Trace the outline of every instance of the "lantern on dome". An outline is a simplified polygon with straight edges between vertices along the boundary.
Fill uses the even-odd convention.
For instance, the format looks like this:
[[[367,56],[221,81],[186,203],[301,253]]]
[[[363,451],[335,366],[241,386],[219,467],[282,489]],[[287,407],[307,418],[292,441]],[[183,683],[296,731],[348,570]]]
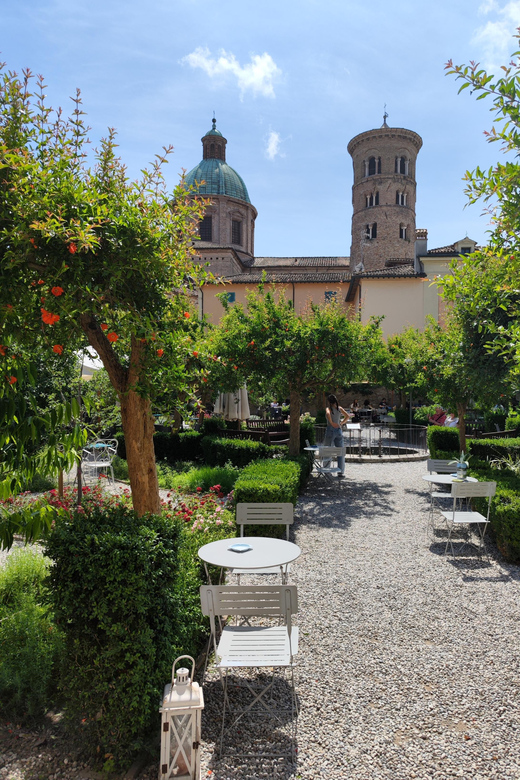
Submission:
[[[159,780],[168,780],[173,777],[177,780],[200,780],[200,756],[199,751],[201,735],[201,712],[204,707],[203,692],[198,683],[193,681],[195,666],[195,660],[190,656],[185,655],[179,657],[174,661],[172,669],[172,682],[165,686],[160,711],[162,715],[161,746],[161,754],[159,770]],[[189,659],[191,663],[191,676],[188,669],[183,667],[176,670],[176,664],[183,659]]]

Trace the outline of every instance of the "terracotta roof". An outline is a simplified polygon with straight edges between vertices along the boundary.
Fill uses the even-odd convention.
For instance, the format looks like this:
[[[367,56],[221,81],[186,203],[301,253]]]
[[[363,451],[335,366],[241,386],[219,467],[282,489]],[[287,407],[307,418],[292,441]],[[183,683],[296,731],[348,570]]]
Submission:
[[[261,283],[264,277],[267,283],[273,282],[284,283],[288,282],[303,283],[324,283],[337,284],[349,282],[352,275],[348,272],[319,272],[309,273],[280,271],[275,273],[270,272],[260,273],[246,273],[225,277],[223,281],[233,284],[257,284]]]
[[[292,270],[296,268],[325,267],[333,267],[344,266],[349,267],[350,263],[349,257],[255,257],[253,265],[255,267],[285,267]]]
[[[416,277],[424,277],[425,273],[416,273],[413,266],[409,264],[398,266],[393,266],[361,273],[355,276],[361,279],[366,278],[393,278]]]

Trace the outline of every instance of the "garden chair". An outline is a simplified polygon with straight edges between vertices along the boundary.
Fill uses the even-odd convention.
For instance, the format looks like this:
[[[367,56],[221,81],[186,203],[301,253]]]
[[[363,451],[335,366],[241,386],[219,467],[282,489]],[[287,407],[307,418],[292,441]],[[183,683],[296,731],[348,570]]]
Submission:
[[[320,445],[319,449],[316,452],[314,463],[315,470],[318,476],[322,476],[330,480],[333,474],[339,475],[343,472],[337,465],[333,466],[331,462],[341,456],[345,457],[346,451],[345,447],[339,447]]]
[[[453,540],[454,529],[466,527],[466,540],[462,546],[460,552],[465,546],[473,544],[470,540],[471,528],[475,526],[478,533],[478,544],[474,545],[480,559],[485,551],[484,537],[489,520],[491,501],[496,491],[496,482],[453,482],[451,490],[451,496],[453,501],[452,508],[448,511],[441,511],[448,527],[448,538],[446,543],[445,554],[450,546],[451,555],[454,555]],[[461,499],[470,499],[475,497],[487,497],[487,512],[485,516],[478,512],[466,507],[462,510],[457,503]],[[489,563],[489,555],[485,554]]]
[[[238,503],[236,509],[236,523],[240,528],[240,536],[244,537],[244,525],[286,525],[286,539],[289,540],[289,528],[294,522],[294,505],[290,503]],[[283,585],[287,582],[287,578],[290,568],[290,563],[282,567],[270,567],[262,569],[254,569],[254,575],[261,574],[275,575],[280,573]],[[230,571],[238,576],[238,582],[240,585],[240,576],[244,574],[252,574],[251,570],[235,568]]]
[[[114,483],[115,480],[112,463],[114,458],[117,453],[117,439],[100,439],[83,448],[81,465],[82,469],[82,474],[85,480],[92,479],[97,480],[102,473]]]
[[[297,590],[295,586],[283,585],[250,586],[238,585],[206,585],[200,587],[202,613],[210,618],[211,637],[214,653],[214,667],[218,670],[223,690],[223,702],[220,747],[222,753],[224,734],[239,723],[247,715],[268,715],[283,723],[283,717],[290,718],[294,758],[294,748],[298,710],[294,682],[294,657],[298,650],[298,628],[292,625],[292,616],[298,611]],[[287,706],[278,707],[274,700],[266,697],[272,692],[278,678],[282,678],[291,687]],[[233,616],[261,619],[263,625],[225,625],[217,642],[217,635],[221,620]],[[238,705],[230,702],[230,687],[227,680],[231,672],[237,684],[232,690],[240,692]],[[258,670],[256,682],[243,673],[253,669]],[[269,618],[278,618],[279,625],[266,625]],[[228,712],[232,720],[226,728],[226,717]],[[270,677],[264,680],[268,669]]]

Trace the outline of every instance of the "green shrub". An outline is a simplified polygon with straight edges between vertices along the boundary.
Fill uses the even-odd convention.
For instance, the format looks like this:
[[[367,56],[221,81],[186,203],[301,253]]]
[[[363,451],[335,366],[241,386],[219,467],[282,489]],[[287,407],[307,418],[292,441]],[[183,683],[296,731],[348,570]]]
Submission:
[[[50,476],[39,473],[35,473],[29,483],[27,484],[26,489],[31,492],[38,493],[44,492],[56,487],[56,480]]]
[[[276,503],[289,502],[296,504],[300,479],[300,467],[297,462],[288,460],[260,460],[250,464],[241,473],[235,484],[234,497],[235,503],[243,502]]]
[[[492,498],[490,514],[490,528],[501,554],[509,561],[515,563],[520,563],[520,477],[508,468],[494,468],[487,463],[477,469],[471,466],[471,474],[481,481],[495,481],[497,485],[496,495]],[[487,513],[487,498],[475,498],[474,502],[475,508],[483,514]]]
[[[297,463],[300,469],[299,488],[300,493],[305,489],[313,467],[313,455],[309,452],[302,452],[296,457],[290,459]]]
[[[59,659],[63,648],[62,632],[55,625],[52,613],[45,604],[45,593],[44,582],[50,562],[38,551],[28,548],[12,550],[4,567],[0,569],[0,712],[7,718],[26,719],[41,717],[56,701]]]
[[[154,435],[154,448],[157,461],[165,460],[170,463],[175,463],[181,461],[193,461],[200,460],[202,456],[200,446],[200,442],[202,437],[200,433],[193,430],[172,433],[168,431],[156,431]],[[123,432],[118,432],[115,436],[118,442],[118,447],[117,452],[119,457],[126,460],[126,450]]]
[[[437,408],[438,408],[438,404],[434,404],[432,405],[419,407],[413,411],[413,420],[414,424],[428,426],[429,424],[429,418],[434,415]]]
[[[204,457],[205,462],[210,466],[223,466],[228,462],[235,466],[241,467],[245,466],[254,460],[267,457],[270,452],[270,447],[262,442],[258,441],[237,439],[229,439],[212,436],[204,436],[201,441],[201,447]]]
[[[505,430],[511,430],[520,429],[520,412],[513,412],[511,411],[508,416],[505,423]]]
[[[326,425],[327,423],[326,414],[325,409],[318,409],[316,413],[315,420],[315,424],[318,425]]]
[[[112,464],[114,475],[116,480],[125,481],[129,480],[128,466],[127,461],[116,455],[113,460]]]
[[[502,410],[488,410],[484,412],[484,424],[486,432],[502,431],[505,430],[505,424],[507,413]]]
[[[142,746],[148,732],[157,728],[157,706],[163,686],[171,672],[172,657],[181,649],[178,644],[182,609],[181,594],[177,587],[181,527],[178,523],[156,515],[139,519],[131,509],[120,504],[112,507],[96,507],[89,513],[76,513],[72,519],[59,519],[47,543],[47,552],[53,561],[50,574],[50,590],[55,614],[64,632],[66,650],[60,683],[66,707],[66,717],[69,727],[78,734],[92,757],[103,756],[117,767],[124,767]]]
[[[431,458],[447,458],[458,457],[459,451],[459,437],[457,428],[453,428],[441,426],[432,426],[427,427],[427,444]]]
[[[398,408],[394,412],[395,420],[397,424],[405,426],[410,426],[410,413],[408,409]],[[415,424],[414,412],[412,409],[412,424]]]
[[[209,418],[204,419],[200,429],[201,436],[215,436],[224,435],[226,428],[226,422],[222,418],[216,417]]]
[[[506,458],[510,456],[515,458],[520,456],[520,438],[511,438],[509,439],[497,438],[495,439],[472,439],[468,440],[468,452],[471,456],[482,461],[490,461],[499,458]]]
[[[239,468],[231,466],[214,467],[206,466],[197,468],[193,468],[186,472],[180,474],[167,467],[162,464],[158,464],[158,474],[160,487],[168,489],[178,488],[184,491],[194,492],[199,488],[205,491],[216,485],[220,485],[222,493],[227,494],[232,491],[236,480],[239,474]]]
[[[305,415],[300,422],[300,452],[302,452],[306,446],[306,439],[312,445],[316,443],[315,423],[315,418]]]

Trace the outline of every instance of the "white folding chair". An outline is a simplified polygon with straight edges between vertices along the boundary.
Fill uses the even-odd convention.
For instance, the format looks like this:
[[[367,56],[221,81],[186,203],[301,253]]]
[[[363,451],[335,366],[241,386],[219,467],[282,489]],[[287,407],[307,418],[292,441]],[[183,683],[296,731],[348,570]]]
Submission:
[[[427,533],[428,537],[432,536],[435,532],[434,515],[434,511],[436,508],[440,510],[446,507],[446,501],[451,499],[451,492],[448,490],[442,490],[441,486],[430,483],[430,509]],[[427,469],[430,474],[448,474],[453,473],[456,467],[448,460],[442,459],[427,459]]]
[[[341,456],[345,457],[346,451],[345,447],[338,447],[322,445],[317,451],[315,456],[314,465],[317,475],[325,477],[327,479],[331,479],[332,475],[334,474],[338,475],[342,473],[341,467],[332,465],[332,460],[336,460]]]
[[[485,550],[484,536],[489,522],[491,500],[496,491],[496,482],[456,482],[452,484],[451,494],[453,501],[452,510],[441,512],[448,525],[448,537],[445,549],[446,554],[449,545],[452,555],[454,555],[453,540],[453,532],[457,529],[467,526],[466,533],[466,539],[460,551],[466,546],[473,544],[470,540],[471,528],[475,526],[478,533],[478,544],[474,545],[477,549],[477,553],[480,558]],[[478,512],[471,509],[459,508],[457,502],[461,499],[470,499],[475,497],[488,497],[487,512],[485,516]],[[488,561],[490,557],[486,554]]]
[[[112,462],[117,452],[117,439],[100,439],[83,448],[82,453],[82,471],[85,481],[89,479],[97,480],[102,473],[108,478],[111,477],[112,483],[115,481]]]
[[[248,586],[205,585],[200,587],[201,606],[203,614],[209,616],[214,653],[214,664],[219,673],[223,689],[223,703],[220,747],[222,752],[224,734],[242,720],[246,715],[270,715],[282,723],[284,717],[290,719],[292,735],[292,754],[294,759],[296,723],[298,712],[294,680],[294,657],[298,650],[298,628],[292,625],[292,616],[298,611],[297,590],[295,586],[284,585]],[[279,708],[280,701],[266,698],[276,683],[276,671],[291,685],[288,706]],[[262,625],[225,625],[217,643],[217,634],[220,619],[231,616],[261,617]],[[249,694],[249,704],[240,695],[238,706],[230,701],[230,688],[227,677],[231,671],[237,678],[241,692]],[[255,681],[241,673],[248,669],[271,670],[270,680],[255,685]],[[281,625],[266,625],[268,617],[281,619]],[[233,718],[226,729],[226,715],[228,711]],[[260,672],[257,677],[266,675]]]
[[[289,528],[294,522],[294,507],[292,503],[287,503],[238,503],[236,507],[236,523],[240,528],[240,536],[244,537],[244,525],[286,525],[286,539],[289,540]],[[238,575],[238,582],[240,585],[240,575],[247,574],[265,574],[272,575],[281,574],[282,583],[286,583],[291,564],[252,570],[248,569],[232,568],[231,573]]]

